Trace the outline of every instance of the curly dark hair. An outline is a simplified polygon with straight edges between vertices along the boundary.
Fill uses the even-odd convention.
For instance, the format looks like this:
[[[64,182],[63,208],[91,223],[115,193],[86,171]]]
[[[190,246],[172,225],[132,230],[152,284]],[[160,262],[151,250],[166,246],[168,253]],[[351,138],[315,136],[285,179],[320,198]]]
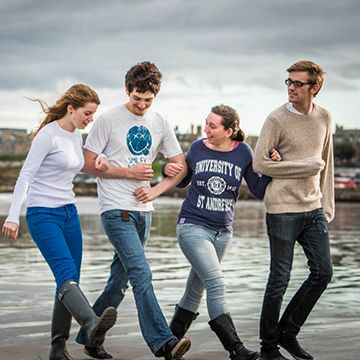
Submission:
[[[144,61],[135,65],[128,70],[125,77],[125,85],[130,94],[134,90],[143,93],[150,91],[155,95],[160,91],[162,76],[162,74],[159,70],[155,64],[148,61]]]

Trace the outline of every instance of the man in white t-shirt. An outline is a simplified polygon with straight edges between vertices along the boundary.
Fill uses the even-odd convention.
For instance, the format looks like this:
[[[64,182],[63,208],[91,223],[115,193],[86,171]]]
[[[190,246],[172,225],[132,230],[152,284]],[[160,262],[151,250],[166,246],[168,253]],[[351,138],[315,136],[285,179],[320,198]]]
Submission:
[[[160,89],[162,75],[155,64],[146,61],[133,66],[127,73],[125,79],[125,89],[129,99],[125,104],[116,106],[103,114],[97,119],[86,140],[84,153],[85,161],[84,171],[98,176],[98,190],[101,219],[107,235],[115,250],[114,256],[110,269],[110,275],[104,290],[93,306],[95,312],[100,313],[110,304],[117,308],[124,297],[128,282],[132,285],[142,334],[152,352],[158,357],[163,357],[167,360],[178,359],[190,348],[190,342],[187,338],[177,339],[169,328],[154,293],[152,282],[152,274],[144,252],[144,247],[149,236],[153,207],[151,202],[165,191],[179,182],[184,175],[183,171],[175,178],[168,177],[152,188],[149,183],[153,175],[152,163],[159,152],[171,161],[177,163],[180,167],[185,168],[185,160],[175,134],[166,119],[149,109]],[[76,341],[85,345],[85,352],[95,358],[103,359],[112,357],[102,348],[89,347],[83,329],[78,334]],[[98,173],[95,168],[95,159],[100,154],[105,154],[111,166],[105,173]]]

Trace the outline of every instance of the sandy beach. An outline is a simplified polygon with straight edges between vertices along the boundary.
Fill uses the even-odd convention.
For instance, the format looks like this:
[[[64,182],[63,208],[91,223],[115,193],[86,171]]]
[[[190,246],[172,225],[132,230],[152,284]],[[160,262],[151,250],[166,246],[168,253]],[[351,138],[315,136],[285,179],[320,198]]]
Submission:
[[[26,232],[26,227],[22,227],[19,241],[11,243],[3,238],[0,239],[0,360],[48,360],[50,339],[50,323],[53,300],[54,283],[50,271]],[[298,338],[302,345],[318,360],[346,360],[357,359],[360,351],[360,287],[359,260],[360,250],[358,221],[360,212],[360,206],[350,204],[339,207],[337,220],[331,225],[332,247],[335,272],[333,280],[313,311]],[[259,350],[258,327],[263,292],[266,284],[268,264],[268,252],[262,207],[254,202],[239,204],[242,214],[235,222],[234,243],[222,264],[227,286],[227,298],[236,327],[245,345],[254,350]],[[151,238],[146,250],[153,273],[155,291],[167,320],[171,319],[174,308],[183,291],[189,266],[177,245],[174,235],[173,219],[177,213],[172,201],[158,205],[154,219]],[[84,236],[84,250],[81,285],[90,302],[94,301],[104,285],[112,255],[112,250],[100,226],[93,199],[81,199],[79,206],[81,217]],[[142,338],[132,293],[130,287],[125,298],[119,309],[118,321],[108,334],[105,345],[115,360],[146,360],[155,359]],[[193,345],[186,356],[186,360],[224,360],[229,358],[207,323],[208,318],[204,297],[199,316],[188,333]],[[306,262],[301,251],[296,249],[293,274],[284,302],[286,302],[307,275]],[[70,354],[76,359],[89,359],[81,346],[75,343],[75,336],[80,326],[73,320],[68,347]],[[3,197],[0,202],[0,222],[7,206]],[[284,350],[284,355],[290,358]]]
[[[0,322],[0,360],[48,360],[51,310],[51,297],[49,293],[49,284],[39,283],[28,284],[19,291],[18,286],[9,282],[7,288],[1,287],[1,296],[6,296],[11,304],[7,307],[5,317],[3,313]],[[350,311],[346,314],[338,312],[334,309],[327,309],[323,307],[316,309],[316,322],[310,319],[299,339],[314,356],[318,360],[345,360],[356,359],[359,351],[359,318],[354,316]],[[119,317],[116,325],[109,333],[105,343],[108,350],[117,360],[149,360],[154,358],[141,336],[132,295],[130,292],[119,309]],[[188,334],[192,341],[192,347],[185,359],[191,360],[216,360],[229,358],[217,339],[208,327],[206,310],[203,305],[200,310],[200,315],[193,325]],[[237,328],[247,346],[254,349],[258,349],[258,323],[253,311],[259,306],[259,300],[255,299],[253,309],[247,309],[247,314],[240,308],[233,308],[233,315]],[[78,326],[74,320],[67,348],[75,359],[88,359],[81,346],[75,343],[74,339]],[[92,299],[96,293],[90,290],[97,288],[97,284],[84,286]],[[172,305],[163,307],[166,317],[170,320]],[[231,297],[240,295],[236,292],[231,292]],[[49,301],[44,301],[45,296]]]
[[[9,283],[7,288],[2,287],[0,295],[17,293],[24,299],[31,297],[35,300],[31,307],[20,305],[29,301],[21,300],[19,305],[14,301],[13,305],[8,307],[5,316],[1,315],[0,326],[0,360],[48,360],[50,329],[51,303],[47,284],[31,284],[19,293],[17,286]],[[359,318],[352,315],[350,309],[347,314],[337,312],[333,309],[320,308],[316,310],[316,321],[309,321],[299,339],[314,356],[318,360],[344,360],[357,359],[359,350]],[[109,352],[118,360],[149,360],[154,358],[141,336],[137,320],[132,294],[129,293],[124,302],[119,309],[119,317],[116,325],[108,334],[105,345]],[[201,313],[188,334],[192,341],[192,347],[185,359],[192,360],[211,360],[228,359],[227,354],[222,348],[218,340],[210,330],[207,324],[208,320],[206,310],[202,305]],[[252,311],[245,313],[240,307],[233,309],[234,320],[238,330],[247,346],[254,349],[258,349],[258,323]],[[74,320],[68,345],[69,352],[76,359],[88,359],[81,346],[75,343],[74,338],[78,329],[78,326]],[[163,307],[166,317],[170,319],[172,306]],[[37,306],[36,297],[42,298],[41,302],[44,306]],[[50,301],[44,301],[42,297],[47,297]],[[254,308],[259,307],[256,299]],[[32,295],[36,291],[36,296]]]

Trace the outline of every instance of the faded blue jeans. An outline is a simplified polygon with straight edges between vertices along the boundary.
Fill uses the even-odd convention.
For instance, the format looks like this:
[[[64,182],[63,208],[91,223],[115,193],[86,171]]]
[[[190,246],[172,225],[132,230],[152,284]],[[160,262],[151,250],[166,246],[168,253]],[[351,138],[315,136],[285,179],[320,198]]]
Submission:
[[[262,312],[260,322],[261,352],[268,352],[277,348],[279,336],[284,333],[292,337],[296,337],[319,298],[326,288],[332,277],[332,268],[327,221],[321,208],[312,211],[300,213],[266,214],[267,229],[269,238],[271,259],[269,276],[263,302]],[[294,248],[296,241],[301,245],[307,258],[310,274],[292,298],[279,321],[280,313],[283,297],[288,285],[293,262]]]
[[[57,290],[67,280],[73,280],[79,283],[82,257],[82,237],[81,228],[76,207],[73,203],[56,208],[40,207],[28,207],[26,214],[26,221],[28,229],[33,239],[49,266],[55,278]]]
[[[186,257],[192,266],[188,277],[185,291],[179,303],[179,306],[192,312],[196,313],[201,301],[204,290],[206,289],[206,293],[207,307],[210,319],[210,321],[225,313],[229,312],[225,297],[226,292],[224,278],[221,270],[220,263],[232,239],[232,232],[226,232],[216,231],[194,224],[177,224],[177,236],[180,247]]]
[[[121,210],[110,210],[101,214],[101,219],[106,233],[115,250],[115,254],[110,269],[110,275],[106,285],[102,293],[94,304],[93,309],[98,316],[109,306],[118,307],[124,297],[128,282],[131,284],[136,304],[141,331],[146,342],[153,353],[160,349],[165,343],[172,339],[176,339],[169,328],[156,298],[152,284],[152,273],[144,252],[144,247],[149,237],[151,222],[151,212],[128,211]],[[77,343],[86,344],[87,340],[84,331],[81,329],[76,339]]]

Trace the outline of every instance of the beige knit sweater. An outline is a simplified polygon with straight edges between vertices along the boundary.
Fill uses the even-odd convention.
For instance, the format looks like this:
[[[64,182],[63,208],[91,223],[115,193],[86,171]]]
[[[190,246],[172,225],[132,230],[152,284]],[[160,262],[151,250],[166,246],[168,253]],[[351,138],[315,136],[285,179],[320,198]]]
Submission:
[[[266,190],[264,201],[268,213],[285,213],[304,212],[323,207],[326,218],[330,222],[334,216],[334,180],[332,134],[331,116],[326,109],[314,104],[313,111],[308,115],[299,115],[291,112],[283,105],[273,111],[267,118],[262,129],[254,152],[253,167],[255,171],[265,174],[273,178]],[[276,148],[282,156],[282,161],[278,162],[271,160],[269,152],[272,148]]]

